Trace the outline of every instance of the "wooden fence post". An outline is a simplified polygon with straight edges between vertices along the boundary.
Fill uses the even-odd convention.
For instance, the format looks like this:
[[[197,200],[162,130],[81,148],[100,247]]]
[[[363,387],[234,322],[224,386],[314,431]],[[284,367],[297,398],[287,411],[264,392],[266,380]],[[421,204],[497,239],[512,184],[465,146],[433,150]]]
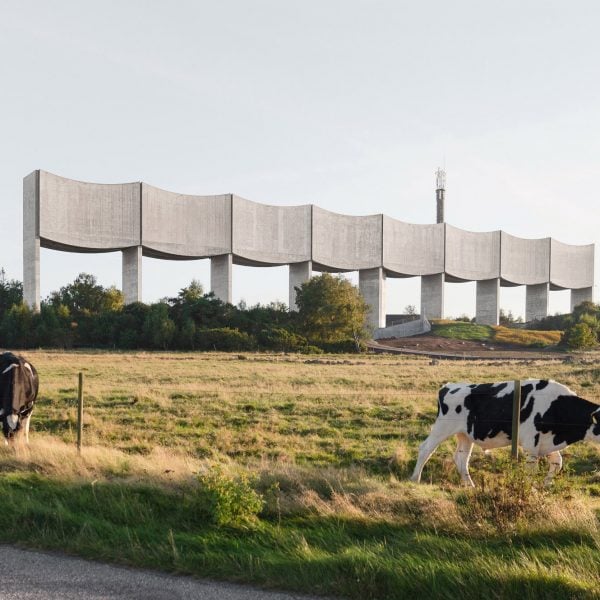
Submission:
[[[79,371],[78,384],[78,404],[77,427],[77,449],[79,455],[81,452],[82,441],[83,419],[83,373]]]
[[[512,459],[516,461],[518,457],[519,428],[520,422],[521,396],[521,380],[515,380],[514,383],[513,406],[512,419],[512,438],[511,453]]]

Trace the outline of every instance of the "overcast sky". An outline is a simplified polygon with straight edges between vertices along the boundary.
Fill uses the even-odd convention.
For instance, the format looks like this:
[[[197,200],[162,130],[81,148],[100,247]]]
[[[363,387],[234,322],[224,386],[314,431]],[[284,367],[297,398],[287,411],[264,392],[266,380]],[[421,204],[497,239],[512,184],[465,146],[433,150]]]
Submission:
[[[22,279],[22,177],[37,167],[73,179],[110,183],[142,180],[168,190],[194,194],[235,193],[252,200],[273,204],[314,203],[326,209],[349,214],[384,213],[404,221],[424,223],[435,221],[434,172],[439,165],[447,169],[446,221],[474,232],[499,229],[525,237],[554,237],[566,243],[599,243],[600,119],[600,3],[593,1],[414,2],[392,1],[131,1],[0,1],[0,263],[11,277]],[[121,284],[121,253],[90,255],[41,250],[41,296],[73,280],[80,271],[93,272],[104,285]],[[171,262],[144,258],[143,295],[145,302],[174,294],[196,277],[209,288],[209,261]],[[253,303],[287,299],[287,267],[262,269],[234,266],[233,299]],[[407,304],[419,304],[419,278],[388,281],[388,312],[401,312]],[[475,284],[446,284],[446,315],[474,314]],[[522,288],[502,288],[501,306],[523,315],[525,292]],[[551,312],[569,310],[569,292],[551,292]]]

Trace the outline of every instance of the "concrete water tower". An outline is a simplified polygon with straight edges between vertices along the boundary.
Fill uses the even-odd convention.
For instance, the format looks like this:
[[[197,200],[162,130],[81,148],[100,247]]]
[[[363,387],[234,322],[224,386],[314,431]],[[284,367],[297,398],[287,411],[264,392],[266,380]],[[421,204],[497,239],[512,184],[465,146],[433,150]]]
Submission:
[[[445,192],[446,174],[444,170],[439,168],[436,172],[436,190],[437,212],[437,216],[436,223],[444,223],[444,200]]]

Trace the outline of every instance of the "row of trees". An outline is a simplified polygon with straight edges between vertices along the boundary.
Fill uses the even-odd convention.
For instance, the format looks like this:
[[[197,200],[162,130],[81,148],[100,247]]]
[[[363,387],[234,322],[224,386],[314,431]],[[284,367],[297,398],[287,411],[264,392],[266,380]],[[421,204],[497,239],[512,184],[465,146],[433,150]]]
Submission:
[[[70,284],[51,294],[42,303],[40,313],[33,312],[23,303],[22,286],[19,281],[6,279],[4,271],[0,271],[0,346],[19,348],[46,347],[64,348],[87,347],[129,349],[226,350],[244,350],[261,349],[311,352],[360,350],[368,333],[365,325],[368,308],[355,286],[345,279],[326,274],[313,278],[298,289],[297,300],[299,311],[288,311],[284,304],[278,303],[248,307],[242,303],[236,306],[222,302],[211,293],[205,294],[200,282],[194,281],[174,298],[167,298],[152,304],[136,303],[124,305],[122,293],[114,287],[106,288],[100,285],[93,275],[82,273]]]

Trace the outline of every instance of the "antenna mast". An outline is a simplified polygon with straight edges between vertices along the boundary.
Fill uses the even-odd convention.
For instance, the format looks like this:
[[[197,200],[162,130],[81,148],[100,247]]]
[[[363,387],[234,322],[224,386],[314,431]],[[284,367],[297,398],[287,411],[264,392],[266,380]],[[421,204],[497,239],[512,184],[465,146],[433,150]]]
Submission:
[[[436,191],[437,211],[437,215],[436,223],[444,223],[444,202],[445,194],[446,174],[444,170],[440,168],[436,172]]]

